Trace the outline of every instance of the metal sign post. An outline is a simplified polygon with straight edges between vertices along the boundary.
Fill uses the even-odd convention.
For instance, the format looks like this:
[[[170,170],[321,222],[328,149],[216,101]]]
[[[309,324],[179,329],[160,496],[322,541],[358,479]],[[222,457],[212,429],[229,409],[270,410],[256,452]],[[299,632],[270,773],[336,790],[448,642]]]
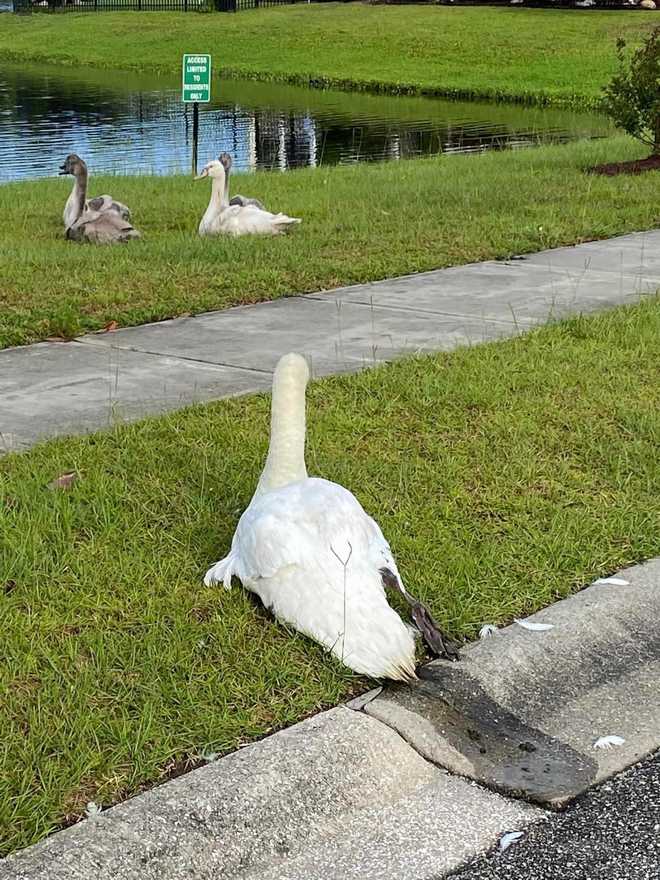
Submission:
[[[209,103],[211,96],[211,56],[207,54],[184,54],[182,69],[182,100],[184,104],[193,103],[192,160],[192,175],[196,176],[197,168],[198,136],[199,132],[199,103]]]

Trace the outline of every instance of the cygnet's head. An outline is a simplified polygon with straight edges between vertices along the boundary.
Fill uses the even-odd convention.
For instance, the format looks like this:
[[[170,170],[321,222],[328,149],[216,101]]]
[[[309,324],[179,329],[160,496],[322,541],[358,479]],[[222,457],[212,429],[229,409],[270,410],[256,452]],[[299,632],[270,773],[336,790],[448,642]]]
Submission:
[[[222,164],[227,174],[229,173],[231,169],[233,164],[233,160],[231,155],[226,152],[222,152],[218,158],[218,159]]]
[[[216,179],[224,179],[225,175],[225,169],[223,163],[219,160],[212,160],[203,167],[199,175],[198,175],[193,179],[198,180],[208,177]]]
[[[70,174],[75,176],[81,173],[86,172],[87,168],[85,162],[76,154],[69,154],[64,161],[64,162],[60,167],[59,175],[66,175]]]

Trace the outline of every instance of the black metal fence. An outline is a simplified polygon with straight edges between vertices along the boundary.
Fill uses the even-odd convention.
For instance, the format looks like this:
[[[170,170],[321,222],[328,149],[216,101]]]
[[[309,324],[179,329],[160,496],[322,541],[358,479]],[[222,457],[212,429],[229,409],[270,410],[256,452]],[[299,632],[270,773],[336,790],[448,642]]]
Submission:
[[[215,0],[215,8],[219,11],[231,11],[233,12],[248,9],[252,9],[264,7],[270,7],[282,5],[290,5],[294,3],[311,2],[311,0]]]
[[[310,0],[13,0],[13,11],[19,13],[44,12],[61,12],[141,11],[210,12],[214,11],[235,12],[240,10],[291,4],[301,2],[310,2]]]
[[[208,0],[13,0],[14,11],[18,13],[45,12],[52,12],[57,13],[70,12],[131,11],[203,11],[207,9],[211,11],[214,7],[213,3]]]

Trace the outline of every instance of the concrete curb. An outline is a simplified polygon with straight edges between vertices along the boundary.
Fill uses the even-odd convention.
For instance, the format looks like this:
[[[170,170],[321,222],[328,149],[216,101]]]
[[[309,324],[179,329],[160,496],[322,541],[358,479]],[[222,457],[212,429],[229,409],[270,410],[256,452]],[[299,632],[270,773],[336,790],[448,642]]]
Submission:
[[[434,768],[385,725],[347,708],[337,708],[304,722],[148,792],[62,832],[0,863],[1,880],[178,880],[182,878],[239,878],[383,877],[383,858],[391,856],[398,868],[388,868],[387,877],[408,877],[407,868],[416,864],[415,876],[427,876],[435,868],[452,869],[496,842],[497,836],[510,827],[524,826],[540,817],[535,809],[515,803]],[[332,873],[341,860],[342,871]]]
[[[396,687],[353,704],[326,712],[121,804],[0,862],[0,880],[206,880],[227,878],[287,880],[432,878],[452,871],[495,844],[500,834],[543,820],[549,814],[518,799],[507,799],[473,780],[554,806],[660,747],[660,559],[620,572],[624,584],[597,584],[536,614],[531,621],[553,623],[552,631],[526,631],[516,625],[464,650],[461,664],[434,663],[424,669],[420,683],[412,688]],[[626,743],[611,751],[594,750],[594,739],[611,733],[625,737]],[[453,776],[436,765],[446,765],[462,775]],[[542,778],[549,763],[550,784]]]
[[[553,626],[546,631],[529,631],[516,623],[485,640],[465,648],[459,665],[438,660],[421,670],[421,681],[409,688],[393,688],[367,704],[364,711],[395,729],[426,759],[503,792],[553,807],[561,806],[587,788],[644,757],[660,746],[660,559],[622,571],[616,578],[624,583],[598,583],[531,616],[530,623]],[[626,741],[613,749],[599,749],[593,745],[599,738],[613,734]]]

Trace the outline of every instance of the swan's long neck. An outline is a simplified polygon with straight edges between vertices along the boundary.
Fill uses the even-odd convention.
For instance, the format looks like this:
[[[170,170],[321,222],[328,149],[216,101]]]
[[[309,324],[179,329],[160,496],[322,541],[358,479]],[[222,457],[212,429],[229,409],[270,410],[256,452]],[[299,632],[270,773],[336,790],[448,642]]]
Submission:
[[[224,191],[223,196],[223,207],[229,205],[229,170],[225,169]]]
[[[209,204],[209,208],[212,207],[219,211],[227,207],[229,203],[228,198],[228,179],[226,173],[221,177],[213,177],[212,182],[212,190],[211,199]]]
[[[80,218],[84,211],[86,197],[88,174],[86,169],[80,169],[75,175],[73,189],[70,198],[72,205],[75,210],[75,215],[74,222]]]
[[[265,466],[254,496],[306,478],[307,474],[305,463],[305,435],[306,431],[305,410],[305,393],[309,372],[306,362],[300,355],[292,354],[283,357],[278,364],[274,375],[271,412],[271,432],[269,449]]]
[[[221,212],[228,204],[225,197],[225,187],[223,179],[213,176],[212,181],[211,196],[206,210],[200,224],[200,231],[206,227],[212,228],[212,225],[216,220]]]

